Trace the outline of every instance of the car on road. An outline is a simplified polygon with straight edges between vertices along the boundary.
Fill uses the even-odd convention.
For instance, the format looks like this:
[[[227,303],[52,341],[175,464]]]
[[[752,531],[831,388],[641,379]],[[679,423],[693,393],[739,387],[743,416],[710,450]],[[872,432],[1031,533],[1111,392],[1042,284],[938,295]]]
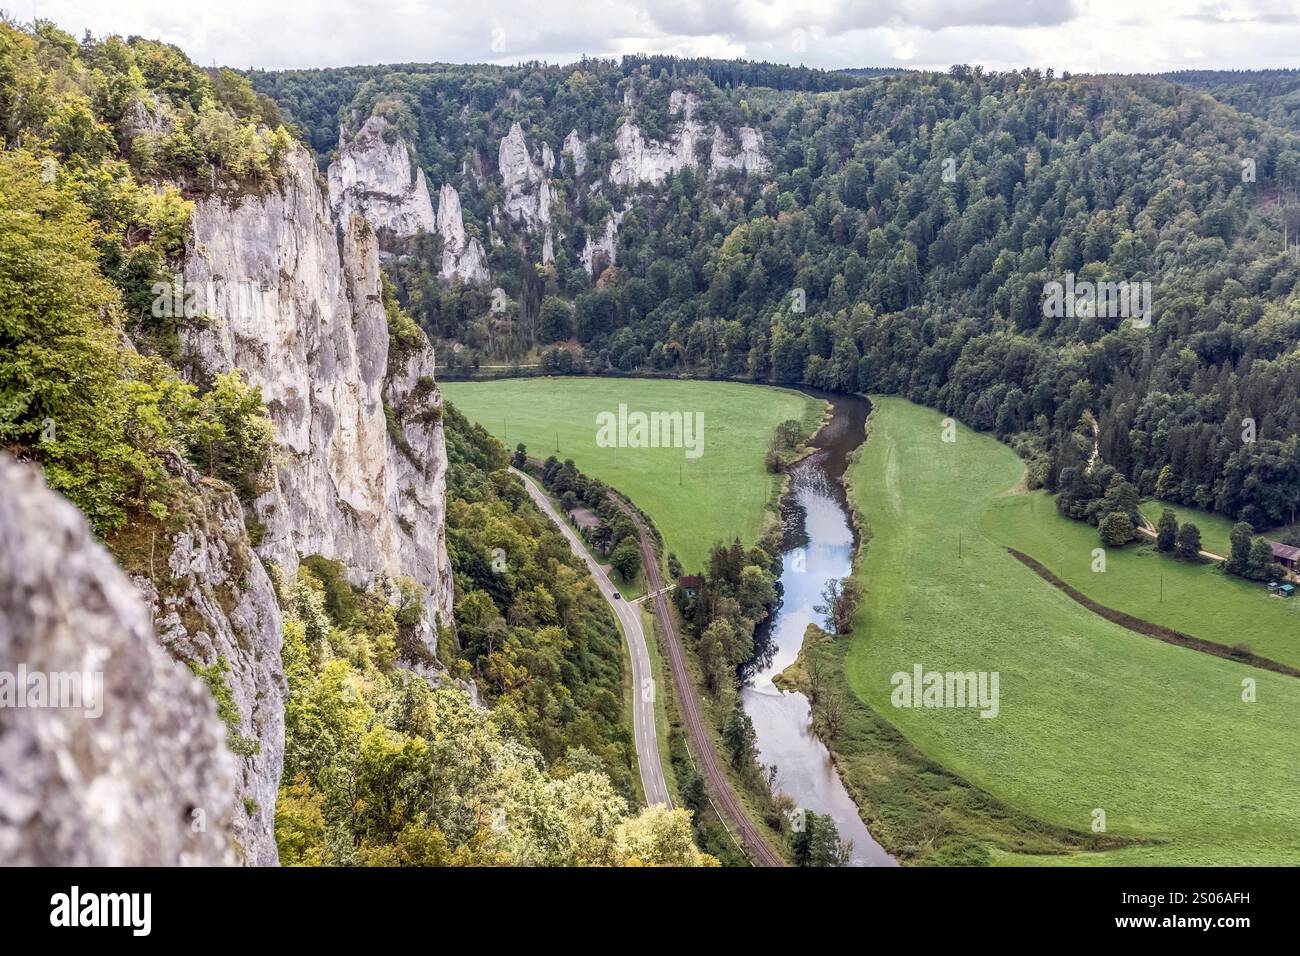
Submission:
[[[612,595],[612,600],[620,600],[622,596],[620,592],[614,591]]]

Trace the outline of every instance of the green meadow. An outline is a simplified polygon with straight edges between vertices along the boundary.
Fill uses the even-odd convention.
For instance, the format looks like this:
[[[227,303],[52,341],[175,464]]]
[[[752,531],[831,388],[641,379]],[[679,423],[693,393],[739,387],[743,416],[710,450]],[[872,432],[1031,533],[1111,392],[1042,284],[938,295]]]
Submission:
[[[1163,509],[1169,508],[1175,512],[1180,525],[1189,521],[1196,525],[1201,533],[1202,550],[1225,557],[1230,553],[1230,535],[1234,522],[1225,516],[1184,505],[1165,502],[1157,499],[1148,499],[1140,504],[1140,512],[1153,526],[1157,526]]]
[[[1023,466],[1014,453],[994,440],[958,426],[954,443],[943,442],[941,414],[892,397],[875,398],[868,442],[850,470],[851,495],[869,534],[854,573],[866,592],[842,660],[851,691],[928,758],[981,789],[1010,811],[1088,836],[1103,811],[1107,836],[1133,841],[1121,850],[1033,858],[1004,843],[988,847],[994,862],[1205,864],[1300,863],[1300,742],[1295,733],[1295,715],[1300,712],[1300,681],[1135,634],[1093,614],[1014,559],[1004,548],[1008,537],[1022,542],[1022,549],[1074,578],[1072,551],[1090,543],[1058,522],[1044,496],[1014,495]],[[973,709],[892,707],[891,675],[920,663],[926,670],[999,672],[1000,712],[988,720]],[[854,777],[861,763],[850,752],[840,763],[853,793],[888,793],[889,781]],[[1125,570],[1165,559],[1112,555],[1106,580],[1122,582]],[[864,811],[891,826],[889,803]],[[1260,654],[1266,651],[1244,619],[1239,628]],[[1195,586],[1170,570],[1169,587]],[[1255,702],[1242,701],[1246,681],[1254,681]],[[1205,574],[1202,585],[1207,591],[1225,584]],[[938,809],[934,829],[940,833],[945,811]],[[1060,534],[1062,542],[1054,552],[1045,545]],[[1242,591],[1242,608],[1257,604]],[[999,811],[981,810],[994,824]]]
[[[1193,565],[1156,552],[1152,539],[1143,537],[1122,548],[1105,548],[1105,572],[1094,571],[1093,550],[1102,546],[1095,528],[1057,515],[1052,497],[1042,491],[992,499],[980,525],[992,539],[1034,557],[1060,578],[1096,602],[1157,624],[1230,647],[1243,644],[1256,654],[1300,668],[1300,600],[1271,597],[1263,585],[1224,574],[1221,563],[1206,559]]]
[[[441,383],[441,392],[471,420],[478,422],[512,450],[522,441],[532,457],[572,459],[579,469],[621,491],[654,520],[669,550],[676,553],[688,571],[703,568],[712,544],[739,536],[747,544],[753,543],[770,517],[768,506],[779,490],[779,477],[765,471],[764,458],[778,424],[791,418],[803,421],[810,435],[820,420],[826,403],[795,391],[729,382],[571,377]],[[621,403],[630,411],[703,413],[703,453],[689,458],[683,448],[598,447],[598,414],[618,412]]]

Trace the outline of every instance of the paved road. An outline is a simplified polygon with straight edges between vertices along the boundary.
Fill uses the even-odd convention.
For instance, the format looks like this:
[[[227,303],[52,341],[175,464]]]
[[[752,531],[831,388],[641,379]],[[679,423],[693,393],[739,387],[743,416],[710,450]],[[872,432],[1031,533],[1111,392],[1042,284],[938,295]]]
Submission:
[[[523,481],[530,495],[538,506],[564,533],[573,551],[585,561],[602,594],[609,603],[620,623],[629,647],[632,666],[634,736],[641,780],[647,804],[672,805],[662,768],[658,746],[653,689],[653,677],[639,607],[615,596],[619,593],[606,572],[588,552],[574,531],[558,512],[543,489],[538,486],[530,476],[511,468]]]
[[[638,531],[641,551],[649,591],[655,594],[653,601],[672,671],[678,706],[690,736],[693,750],[716,809],[739,838],[752,862],[761,866],[784,866],[784,862],[764,839],[738,799],[720,762],[711,737],[701,717],[696,691],[686,666],[684,653],[674,618],[668,608],[661,570],[651,537],[638,514],[621,499],[611,493],[611,498],[633,521]]]

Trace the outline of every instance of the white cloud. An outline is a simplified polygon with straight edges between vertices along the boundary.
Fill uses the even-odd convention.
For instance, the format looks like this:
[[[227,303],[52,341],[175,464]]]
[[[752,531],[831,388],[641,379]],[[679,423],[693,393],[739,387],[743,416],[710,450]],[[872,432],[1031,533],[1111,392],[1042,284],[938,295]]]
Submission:
[[[942,69],[955,62],[980,63],[995,70],[1033,66],[1084,71],[1153,72],[1179,68],[1292,66],[1300,38],[1300,0],[1029,0],[807,0],[799,5],[775,0],[486,0],[476,3],[446,0],[272,0],[227,0],[220,5],[159,0],[0,0],[13,16],[50,18],[72,32],[143,34],[179,44],[197,63],[279,68],[429,61],[512,63],[533,58],[566,63],[578,57],[647,52],[763,59],[825,67],[901,65]]]

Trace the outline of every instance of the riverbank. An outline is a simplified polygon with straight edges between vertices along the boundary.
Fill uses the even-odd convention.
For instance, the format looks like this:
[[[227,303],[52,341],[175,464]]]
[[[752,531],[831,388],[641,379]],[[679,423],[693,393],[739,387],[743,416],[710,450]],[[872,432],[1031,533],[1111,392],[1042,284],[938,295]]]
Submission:
[[[832,403],[829,414],[809,443],[809,451],[790,467],[787,489],[781,503],[783,543],[780,605],[756,635],[754,659],[743,670],[745,680],[740,701],[753,723],[760,763],[775,767],[774,789],[790,797],[798,808],[831,817],[844,840],[853,844],[853,865],[889,866],[895,862],[873,837],[838,774],[830,752],[812,730],[813,716],[810,700],[800,689],[778,683],[781,674],[796,661],[808,625],[824,620],[816,608],[827,583],[851,574],[856,537],[849,523],[848,500],[839,481],[854,449],[864,440],[868,403],[859,396],[826,396]]]

